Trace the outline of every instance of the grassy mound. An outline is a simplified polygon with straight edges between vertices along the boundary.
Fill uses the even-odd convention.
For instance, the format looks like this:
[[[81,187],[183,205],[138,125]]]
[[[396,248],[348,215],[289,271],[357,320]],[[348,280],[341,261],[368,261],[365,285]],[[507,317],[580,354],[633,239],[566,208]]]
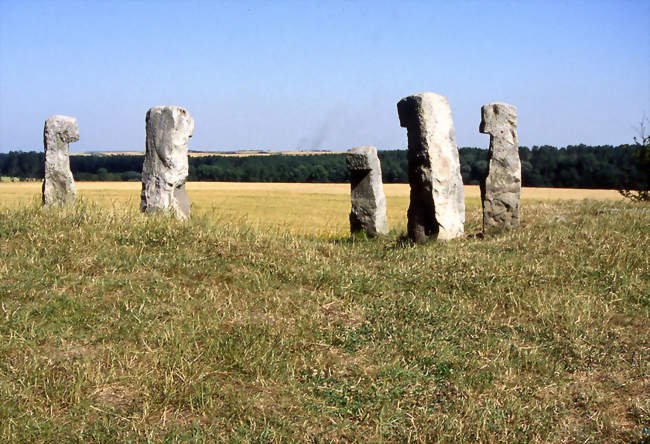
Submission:
[[[161,217],[146,217],[119,204],[110,209],[83,202],[70,211],[45,211],[36,206],[0,209],[0,436],[3,442],[230,441],[558,441],[640,441],[650,436],[650,328],[650,209],[629,203],[536,203],[524,205],[521,230],[483,239],[470,236],[463,240],[413,247],[396,232],[381,240],[309,237],[203,216],[184,224]],[[479,226],[480,209],[468,214],[470,230]]]

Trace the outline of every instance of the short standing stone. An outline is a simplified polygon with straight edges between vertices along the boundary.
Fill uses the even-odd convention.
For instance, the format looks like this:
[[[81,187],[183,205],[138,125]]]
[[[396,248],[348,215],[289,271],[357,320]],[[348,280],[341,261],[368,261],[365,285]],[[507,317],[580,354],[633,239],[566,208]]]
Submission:
[[[61,206],[74,203],[76,196],[76,189],[72,173],[70,169],[69,152],[69,143],[79,141],[79,132],[77,120],[71,116],[55,115],[45,121],[44,130],[44,145],[45,157],[44,180],[42,188],[42,197],[44,206]]]
[[[491,103],[481,107],[482,120],[480,124],[479,131],[490,135],[489,164],[487,176],[481,184],[481,193],[483,209],[483,231],[487,232],[495,230],[515,228],[519,226],[519,211],[521,187],[521,165],[518,151],[517,130],[517,112],[514,106],[503,103]]]
[[[188,139],[192,136],[194,128],[194,121],[187,110],[176,106],[158,106],[150,109],[146,116],[146,150],[142,174],[142,188],[140,209],[144,212],[170,212],[180,219],[190,218],[190,203],[185,190],[185,185],[188,174]]]
[[[350,228],[352,233],[364,231],[370,237],[388,233],[388,227],[386,213],[386,201],[383,188],[381,168],[376,148],[372,146],[363,146],[349,150],[347,156],[347,166],[350,174],[351,194]]]
[[[424,93],[409,96],[399,101],[397,105],[401,126],[407,128],[408,142],[408,163],[410,190],[410,205],[408,211],[408,236],[418,244],[430,238],[446,240],[463,236],[464,232],[465,211],[464,192],[451,112],[448,102],[444,96],[432,93]]]

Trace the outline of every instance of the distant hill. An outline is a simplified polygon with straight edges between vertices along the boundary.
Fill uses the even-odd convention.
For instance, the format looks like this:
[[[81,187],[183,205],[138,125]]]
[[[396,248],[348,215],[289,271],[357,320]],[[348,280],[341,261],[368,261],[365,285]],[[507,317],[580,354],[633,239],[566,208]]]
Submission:
[[[559,149],[551,146],[519,147],[522,170],[522,182],[524,186],[541,187],[607,189],[640,189],[649,179],[638,158],[632,154],[632,146],[593,146],[577,145]],[[225,152],[191,151],[189,161],[189,181],[270,182],[347,182],[349,178],[345,160],[345,153],[322,150],[298,151],[241,150]],[[71,168],[76,180],[109,181],[138,181],[142,170],[143,152],[102,152],[71,155]],[[43,152],[11,152],[7,154],[0,154],[0,176],[30,180],[43,178]],[[479,183],[486,173],[488,165],[488,150],[466,147],[459,150],[462,176],[465,184],[474,185]],[[408,183],[408,162],[405,150],[379,151],[384,183]]]
[[[249,150],[221,151],[211,151],[189,150],[189,157],[196,157],[215,156],[238,157],[261,156],[280,155],[288,155],[292,156],[330,154],[341,154],[341,152],[337,152],[326,150],[301,150],[297,151]],[[88,156],[92,155],[99,156],[144,155],[144,151],[100,151],[102,152],[71,153],[72,156]]]

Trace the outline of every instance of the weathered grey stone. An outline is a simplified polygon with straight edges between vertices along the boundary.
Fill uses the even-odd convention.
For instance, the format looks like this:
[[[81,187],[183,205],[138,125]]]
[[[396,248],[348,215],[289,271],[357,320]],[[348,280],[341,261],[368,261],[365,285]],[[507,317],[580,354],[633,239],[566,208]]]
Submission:
[[[190,203],[185,190],[185,185],[188,174],[188,139],[192,136],[194,128],[194,121],[187,110],[176,106],[158,106],[150,109],[146,116],[146,150],[142,174],[142,188],[140,209],[144,212],[170,212],[180,219],[190,218]]]
[[[465,209],[464,192],[453,123],[450,107],[445,96],[432,93],[422,93],[409,96],[399,101],[397,105],[401,126],[407,128],[408,142],[408,163],[410,190],[410,205],[408,211],[408,236],[418,244],[430,238],[446,240],[464,236]]]
[[[364,231],[370,237],[388,233],[388,226],[386,214],[386,201],[383,188],[381,168],[376,148],[371,145],[349,149],[346,160],[350,175],[351,195],[350,228],[352,233]]]
[[[55,115],[45,121],[44,130],[44,144],[45,158],[44,179],[42,187],[42,197],[44,206],[60,206],[72,204],[76,198],[76,189],[72,173],[70,169],[69,154],[69,143],[79,141],[79,132],[77,120],[71,116]]]
[[[514,106],[503,103],[491,103],[481,107],[482,120],[480,124],[479,131],[490,135],[489,164],[487,176],[481,184],[481,193],[483,209],[483,232],[498,230],[515,228],[519,226],[519,211],[521,188],[521,165],[518,151],[517,128],[517,112]]]

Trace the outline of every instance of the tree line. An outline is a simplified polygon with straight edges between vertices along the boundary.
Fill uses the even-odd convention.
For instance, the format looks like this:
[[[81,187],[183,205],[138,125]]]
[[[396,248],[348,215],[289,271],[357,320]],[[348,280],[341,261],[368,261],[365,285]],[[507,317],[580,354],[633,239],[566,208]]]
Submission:
[[[634,153],[639,147],[632,145],[608,146],[577,145],[559,148],[548,146],[519,147],[523,186],[539,187],[593,188],[618,189],[645,186],[647,190],[649,171]],[[281,182],[347,182],[349,178],[344,153],[305,155],[226,156],[214,155],[189,158],[189,181]],[[70,159],[71,169],[76,180],[87,181],[139,181],[143,160],[143,155],[72,155]],[[13,151],[8,153],[0,153],[0,175],[26,180],[41,179],[44,173],[44,153]],[[488,169],[488,150],[468,147],[459,149],[462,176],[465,184],[479,184]],[[384,183],[408,183],[407,158],[405,150],[387,150],[378,152],[381,163]]]

